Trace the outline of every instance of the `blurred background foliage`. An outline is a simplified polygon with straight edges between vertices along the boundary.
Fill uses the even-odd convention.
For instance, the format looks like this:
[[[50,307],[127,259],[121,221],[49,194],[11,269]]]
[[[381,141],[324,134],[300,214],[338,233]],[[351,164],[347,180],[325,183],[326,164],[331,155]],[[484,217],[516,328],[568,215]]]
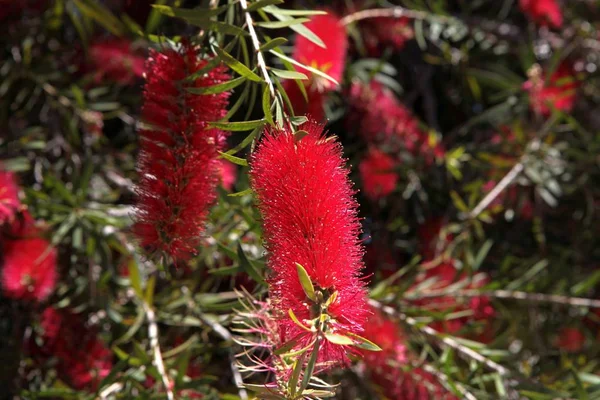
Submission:
[[[275,1],[251,2],[252,12],[277,95],[270,97],[259,70],[240,4],[234,1],[156,1],[162,8],[143,0],[0,1],[3,32],[0,38],[0,151],[3,168],[17,173],[25,206],[35,219],[44,221],[49,241],[57,248],[59,281],[53,294],[41,305],[4,298],[0,304],[0,334],[3,338],[0,383],[5,395],[26,398],[165,398],[164,375],[153,361],[157,343],[176,398],[246,399],[246,390],[236,388],[240,375],[231,323],[241,305],[236,291],[244,287],[257,298],[265,297],[265,256],[261,241],[261,222],[249,186],[245,160],[265,123],[282,120],[288,99],[278,81],[298,77],[289,59],[296,34],[308,35],[297,18],[276,10]],[[366,272],[372,298],[406,334],[405,344],[419,368],[427,365],[444,388],[458,397],[486,398],[600,398],[599,334],[600,260],[598,209],[600,194],[599,2],[591,0],[561,1],[564,22],[559,29],[536,26],[513,0],[409,0],[396,3],[350,0],[335,2],[288,1],[276,7],[301,11],[325,8],[342,16],[361,10],[401,6],[424,14],[406,22],[403,45],[370,50],[367,40],[373,28],[360,22],[347,27],[351,43],[343,79],[323,103],[330,132],[341,138],[357,189],[364,232]],[[192,36],[206,54],[215,55],[235,70],[229,120],[231,154],[238,176],[229,191],[221,186],[199,254],[182,268],[148,259],[129,234],[136,178],[137,133],[143,78],[140,69],[150,48],[161,48]],[[78,315],[87,331],[94,332],[110,351],[108,373],[79,388],[62,379],[55,360],[38,361],[27,343],[42,339],[41,318],[48,305]],[[368,141],[361,132],[371,122],[351,88],[374,80],[402,104],[436,153]],[[526,83],[549,78],[538,71],[554,71],[566,62],[573,69],[568,78],[578,83],[573,107],[569,110],[536,111]],[[374,148],[393,157],[395,179],[389,194],[370,196],[358,166]],[[360,361],[350,369],[334,371],[323,379],[340,384],[335,398],[356,399],[383,398]],[[474,318],[470,301],[484,298],[495,311],[484,318]],[[451,264],[451,284],[442,284],[426,271]],[[483,198],[508,175],[513,177],[487,205]],[[451,297],[453,306],[441,311],[426,300]],[[458,331],[426,330],[456,320],[463,321]],[[389,117],[382,101],[365,106],[381,109],[379,124]],[[130,69],[110,68],[113,59],[125,60]],[[249,376],[245,382],[264,383],[265,377]],[[410,376],[410,363],[401,367]],[[479,272],[486,277],[473,283]]]

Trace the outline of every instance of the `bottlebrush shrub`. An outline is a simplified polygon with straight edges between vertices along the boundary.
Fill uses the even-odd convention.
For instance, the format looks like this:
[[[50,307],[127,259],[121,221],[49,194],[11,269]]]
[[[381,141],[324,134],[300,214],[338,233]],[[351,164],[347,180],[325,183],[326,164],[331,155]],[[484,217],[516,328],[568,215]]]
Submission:
[[[549,26],[555,28],[560,28],[563,23],[563,17],[562,12],[558,3],[556,0],[519,0],[519,5],[522,11],[531,19],[538,24],[544,26]]]
[[[59,378],[75,389],[92,391],[96,390],[98,385],[109,373],[112,367],[112,353],[97,336],[96,331],[86,325],[80,316],[68,310],[59,310],[48,306],[41,315],[39,337],[30,339],[28,349],[32,356],[39,361],[43,362],[53,358],[56,363],[56,368]]]
[[[357,204],[353,197],[353,191],[342,156],[342,147],[333,137],[327,138],[323,135],[323,126],[311,121],[300,127],[307,135],[300,139],[288,130],[268,129],[261,144],[252,156],[250,173],[252,186],[256,194],[263,221],[264,238],[269,255],[268,264],[272,272],[269,282],[269,293],[283,342],[293,340],[299,343],[293,348],[302,349],[314,340],[315,332],[322,329],[325,333],[350,336],[361,333],[369,313],[366,306],[366,293],[363,282],[359,278],[362,262],[363,249],[358,239],[360,225],[357,216]],[[334,364],[347,361],[347,352],[356,352],[353,348],[326,340],[319,346],[319,362]],[[300,280],[297,263],[304,267],[315,288],[310,299]],[[325,310],[327,322],[318,328],[319,306],[329,301]],[[308,331],[292,319],[288,313],[290,309],[302,325],[308,325]]]
[[[4,237],[1,244],[3,256],[1,271],[3,295],[8,298],[38,302],[45,300],[53,291],[57,280],[57,253],[50,243],[42,237],[42,233],[35,225],[33,218],[28,214],[24,214],[20,221],[15,221],[11,228],[11,232]]]
[[[562,62],[548,79],[547,73],[539,68],[536,64],[530,71],[530,78],[522,87],[529,92],[530,100],[530,107],[533,112],[546,117],[550,115],[554,109],[565,112],[570,112],[573,108],[575,103],[577,90],[581,84],[576,79],[573,72],[572,66],[566,62]]]
[[[358,167],[364,192],[370,199],[375,200],[385,197],[394,191],[398,182],[399,177],[397,172],[393,170],[396,166],[396,161],[391,157],[385,153],[376,149],[371,149],[366,156],[360,162]]]
[[[303,64],[323,72],[339,82],[342,80],[347,53],[348,41],[346,30],[336,15],[331,13],[324,15],[317,15],[304,25],[314,32],[323,42],[326,47],[321,47],[301,35],[297,35],[293,54],[293,58]],[[286,80],[283,85],[286,92],[294,109],[294,113],[298,115],[308,114],[318,121],[322,121],[325,115],[323,107],[328,93],[338,88],[333,82],[315,74],[305,68],[297,67],[298,71],[304,73],[310,79],[303,82],[307,92],[308,102],[304,97],[294,80]]]
[[[373,80],[368,85],[357,81],[352,83],[349,94],[350,109],[347,126],[351,129],[355,129],[367,143],[380,145],[384,144],[395,151],[403,148],[414,156],[423,157],[427,163],[431,163],[436,159],[444,156],[444,149],[435,137],[424,131],[419,126],[419,122],[404,105],[402,105],[391,91],[378,82]]]
[[[195,47],[186,43],[178,50],[169,49],[162,52],[152,51],[146,65],[147,72],[142,118],[150,127],[140,130],[140,154],[138,159],[140,180],[137,189],[137,221],[134,230],[142,245],[151,253],[164,252],[177,261],[184,261],[195,254],[209,209],[216,197],[215,189],[219,181],[220,162],[218,152],[224,148],[226,132],[212,128],[207,124],[225,116],[229,93],[198,95],[189,93],[187,89],[208,87],[226,81],[229,77],[224,68],[220,66],[194,79],[185,80],[192,74],[205,66],[208,61],[199,59]]]

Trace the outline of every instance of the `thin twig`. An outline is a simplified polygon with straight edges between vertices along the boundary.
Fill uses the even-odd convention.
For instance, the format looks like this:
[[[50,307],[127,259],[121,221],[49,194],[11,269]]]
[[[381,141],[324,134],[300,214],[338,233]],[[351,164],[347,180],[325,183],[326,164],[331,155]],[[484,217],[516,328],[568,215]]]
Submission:
[[[234,382],[238,389],[239,397],[243,400],[247,400],[248,396],[247,392],[244,388],[244,382],[236,361],[235,355],[233,351],[229,351],[229,360]],[[201,321],[207,325],[219,336],[226,342],[233,344],[234,342],[233,338],[229,330],[217,322],[206,317],[203,313],[196,311],[196,314]]]
[[[240,4],[245,14],[246,23],[248,27],[248,30],[252,40],[253,46],[256,52],[257,58],[257,63],[268,86],[271,96],[276,99],[275,89],[272,81],[269,75],[264,57],[260,49],[260,43],[258,37],[254,28],[254,23],[251,14],[248,10],[247,0],[240,0]]]
[[[600,300],[586,298],[572,297],[561,295],[557,295],[537,293],[532,293],[520,291],[497,290],[491,291],[467,290],[449,292],[444,290],[442,291],[433,291],[424,293],[412,294],[406,294],[404,298],[413,299],[417,299],[441,297],[447,296],[460,297],[477,297],[482,296],[500,299],[509,299],[520,300],[538,303],[551,303],[579,307],[600,308]]]
[[[468,218],[473,219],[483,212],[497,197],[499,195],[515,180],[524,169],[524,165],[522,161],[521,161],[516,164],[513,167],[499,183],[491,190],[471,212],[467,214]]]
[[[143,300],[143,305],[148,323],[148,335],[150,340],[150,344],[154,357],[154,363],[160,375],[167,394],[168,400],[173,400],[174,396],[171,387],[165,368],[162,356],[158,339],[158,329],[156,321],[156,317],[153,309]]]
[[[429,19],[447,22],[456,21],[460,21],[453,17],[442,16],[423,11],[410,10],[399,6],[397,7],[364,10],[353,13],[346,16],[340,20],[342,25],[348,25],[357,21],[367,19],[384,17],[393,18],[398,18],[405,17],[415,19]]]
[[[512,373],[509,369],[491,360],[471,349],[461,344],[454,339],[448,336],[441,336],[439,332],[428,326],[421,326],[417,320],[402,313],[389,306],[384,305],[374,300],[369,300],[370,304],[389,315],[397,317],[419,331],[439,342],[443,346],[448,347],[453,349],[464,358],[476,361],[480,363],[489,369],[498,373],[502,379],[503,384],[508,393],[510,399],[518,399],[519,397],[516,391],[504,380]]]
[[[448,376],[443,373],[432,366],[427,364],[420,366],[422,368],[427,372],[432,374],[440,381],[444,383],[448,386],[451,386],[449,380]],[[465,386],[457,382],[452,382],[452,383],[462,395],[464,399],[469,400],[478,400],[475,396],[465,388]]]

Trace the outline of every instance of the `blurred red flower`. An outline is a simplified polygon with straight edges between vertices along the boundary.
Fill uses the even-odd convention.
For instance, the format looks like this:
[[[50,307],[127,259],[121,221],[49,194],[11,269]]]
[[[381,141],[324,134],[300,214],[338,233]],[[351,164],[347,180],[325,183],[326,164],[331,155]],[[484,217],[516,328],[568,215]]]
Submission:
[[[583,347],[585,343],[585,336],[581,330],[577,328],[573,327],[564,327],[559,331],[558,336],[556,343],[557,347],[558,347],[569,352],[576,352],[580,351]]]
[[[186,44],[180,51],[168,50],[161,53],[152,51],[147,64],[147,80],[144,92],[143,120],[153,128],[140,130],[141,139],[139,160],[140,181],[137,190],[137,222],[133,229],[142,244],[150,253],[158,251],[168,254],[176,261],[185,261],[196,252],[209,210],[216,197],[216,187],[219,181],[219,168],[218,151],[224,148],[226,135],[223,131],[209,127],[208,122],[220,119],[225,115],[229,93],[198,95],[187,92],[186,88],[201,88],[221,83],[230,78],[223,67],[217,67],[193,80],[186,81],[187,77],[205,66],[208,61],[199,59],[194,48]]]
[[[17,212],[21,206],[18,195],[19,191],[15,176],[12,172],[0,170],[0,225],[12,222]]]
[[[57,278],[57,252],[48,241],[40,237],[41,233],[34,225],[34,220],[26,213],[24,219],[12,226],[12,233],[2,241],[3,261],[1,270],[3,295],[10,298],[40,302],[46,299],[54,290]]]
[[[327,328],[329,333],[348,334],[360,334],[368,316],[364,284],[359,278],[362,262],[363,249],[358,239],[360,225],[357,215],[358,204],[353,197],[354,192],[342,156],[342,147],[335,139],[324,137],[322,125],[310,122],[300,126],[309,134],[299,140],[288,130],[275,130],[267,131],[262,142],[252,156],[250,173],[252,186],[256,194],[263,219],[264,236],[269,254],[268,264],[273,273],[270,279],[270,296],[279,326],[282,342],[299,337],[298,348],[304,347],[313,338],[313,334],[302,329],[288,315],[288,310],[292,310],[302,323],[312,325],[319,311],[305,293],[298,277],[296,263],[301,264],[306,270],[317,291],[322,291],[325,301],[337,291],[337,298],[327,307],[327,313],[330,317]],[[320,360],[335,363],[347,361],[346,353],[354,348],[326,341],[320,345]]]
[[[410,353],[406,346],[406,337],[398,322],[393,321],[383,315],[377,310],[373,310],[374,314],[365,328],[365,337],[380,346],[382,352],[364,352],[364,362],[367,368],[367,373],[372,380],[379,388],[385,398],[407,400],[428,400],[432,399],[447,400],[453,400],[458,399],[446,390],[433,375],[427,372],[422,368],[415,368],[407,369],[412,363],[417,361],[417,357]]]
[[[89,68],[93,70],[95,83],[99,83],[105,79],[113,81],[122,85],[126,85],[130,84],[137,78],[142,77],[145,70],[145,58],[134,51],[131,41],[121,38],[113,38],[113,39],[98,41],[90,44],[88,56]]]
[[[373,80],[368,85],[358,82],[352,84],[349,95],[350,109],[348,120],[348,126],[352,129],[358,129],[359,133],[367,143],[376,144],[385,144],[393,149],[404,149],[414,156],[423,157],[427,163],[431,163],[436,159],[443,157],[445,151],[436,138],[419,127],[419,122],[405,106],[401,104],[391,90],[385,87],[380,83]]]
[[[396,162],[392,157],[377,149],[372,148],[360,162],[358,167],[362,183],[362,187],[365,193],[370,199],[375,200],[385,197],[394,191],[397,185],[399,177],[397,172],[395,172]]]
[[[325,73],[338,82],[342,81],[347,52],[348,42],[346,29],[335,14],[315,15],[304,25],[323,41],[326,47],[322,47],[301,35],[296,35],[296,40],[292,57],[296,61]],[[297,70],[303,73],[308,77],[308,81],[302,81],[307,91],[308,102],[303,96],[296,82],[292,80],[285,80],[283,85],[293,107],[296,115],[308,114],[319,122],[323,120],[325,116],[323,108],[327,93],[337,88],[333,82],[315,74],[305,68],[297,66]]]
[[[226,190],[231,191],[235,183],[237,177],[237,173],[236,166],[232,163],[226,160],[219,160],[219,172],[220,180],[221,184]]]
[[[67,310],[60,310],[50,307],[43,311],[40,324],[43,331],[38,341],[33,338],[29,342],[29,347],[33,357],[43,362],[52,356],[56,361],[56,370],[59,377],[69,385],[78,390],[84,390],[95,391],[99,383],[110,373],[112,366],[112,353],[98,337],[96,331],[85,324],[80,315],[75,314]]]
[[[359,24],[362,35],[362,39],[368,54],[373,57],[379,57],[384,49],[388,47],[396,51],[401,50],[407,41],[411,40],[414,36],[414,31],[412,27],[412,22],[407,18],[379,17],[364,20]]]
[[[544,26],[548,26],[556,28],[560,28],[563,23],[563,17],[562,12],[558,3],[556,0],[519,0],[519,4],[522,11],[531,19],[538,24]]]
[[[580,85],[574,76],[572,68],[568,63],[561,63],[548,79],[546,73],[542,71],[532,74],[529,79],[522,87],[529,92],[530,100],[530,107],[534,112],[543,116],[549,116],[554,109],[565,112],[569,112],[573,109],[576,98],[576,92]]]

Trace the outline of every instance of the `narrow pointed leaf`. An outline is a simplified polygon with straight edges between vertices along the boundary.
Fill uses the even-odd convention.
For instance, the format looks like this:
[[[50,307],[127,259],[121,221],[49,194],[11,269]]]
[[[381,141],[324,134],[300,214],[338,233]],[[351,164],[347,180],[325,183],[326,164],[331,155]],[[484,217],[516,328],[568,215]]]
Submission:
[[[315,293],[314,287],[308,274],[304,267],[300,264],[296,262],[297,271],[300,282],[304,291],[308,298],[315,302],[317,301]]]

